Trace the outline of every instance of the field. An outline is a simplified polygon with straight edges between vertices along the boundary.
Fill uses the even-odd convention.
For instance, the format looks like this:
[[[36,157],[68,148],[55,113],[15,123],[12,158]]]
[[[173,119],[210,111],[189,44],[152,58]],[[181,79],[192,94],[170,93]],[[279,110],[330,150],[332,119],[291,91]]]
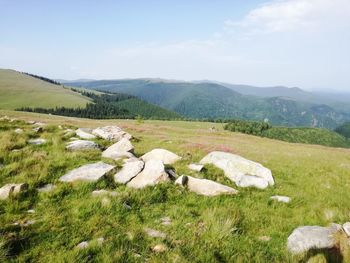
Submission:
[[[49,83],[12,70],[8,70],[0,69],[0,109],[14,109],[22,107],[34,107],[53,108],[57,106],[72,107],[74,108],[79,106],[83,107],[90,101],[85,97],[80,94],[58,85],[54,85]]]
[[[300,259],[291,257],[286,248],[287,238],[294,228],[303,225],[318,225],[325,226],[332,222],[341,224],[350,220],[350,150],[313,145],[295,144],[222,130],[222,124],[174,121],[92,120],[7,111],[0,111],[0,115],[44,122],[49,124],[40,136],[49,140],[48,145],[34,146],[26,144],[27,139],[36,136],[31,130],[31,126],[22,122],[0,123],[0,162],[5,166],[0,169],[0,186],[12,182],[28,182],[30,187],[28,193],[8,201],[0,201],[0,259],[16,262],[218,262],[294,262]],[[177,173],[213,179],[239,190],[239,194],[235,196],[205,197],[196,195],[171,183],[167,183],[141,190],[134,190],[114,184],[111,180],[88,184],[66,184],[58,182],[58,178],[66,172],[83,164],[101,160],[99,152],[72,153],[65,150],[65,144],[69,139],[59,127],[97,127],[111,124],[120,126],[137,138],[133,142],[137,156],[155,148],[165,148],[182,156],[183,160],[173,165]],[[228,151],[261,163],[272,170],[276,185],[265,190],[238,188],[222,175],[221,171],[208,165],[205,172],[199,173],[188,171],[187,164],[197,162],[209,152],[214,150]],[[101,189],[115,189],[119,193],[106,204],[91,196],[92,190]],[[84,250],[75,249],[77,244],[86,240],[94,240],[102,236],[106,240],[101,247],[96,244]],[[166,238],[150,238],[144,232],[145,227],[157,229],[167,234]],[[37,193],[34,189],[47,183],[57,184],[57,188],[50,194]],[[288,204],[270,202],[269,197],[276,194],[289,196],[293,201]],[[325,262],[327,255],[306,255],[305,262],[310,257],[316,262]],[[168,249],[163,253],[155,253],[150,249],[157,244],[164,244]],[[171,218],[172,225],[160,225],[160,219],[167,216]],[[25,132],[21,134],[14,133],[14,128],[22,128]],[[35,220],[34,225],[22,226],[29,220]],[[36,213],[28,213],[28,209],[34,209]],[[13,222],[21,222],[20,226],[14,226]],[[97,140],[101,144],[108,146],[104,141]],[[272,238],[266,242],[265,236]],[[347,263],[350,259],[345,257]]]

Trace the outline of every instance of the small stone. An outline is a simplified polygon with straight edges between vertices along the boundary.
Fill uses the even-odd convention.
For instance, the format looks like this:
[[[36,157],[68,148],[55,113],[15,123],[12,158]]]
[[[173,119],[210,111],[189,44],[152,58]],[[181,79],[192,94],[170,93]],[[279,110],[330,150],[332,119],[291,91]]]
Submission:
[[[17,130],[16,128],[14,132],[18,134],[19,134],[23,133],[23,129],[17,128]]]
[[[291,198],[286,196],[282,196],[276,195],[275,196],[271,196],[270,199],[274,200],[279,202],[288,203],[291,201]]]
[[[164,245],[162,244],[158,244],[152,248],[152,251],[156,253],[162,253],[166,251],[167,249],[168,248]]]
[[[166,234],[157,230],[149,228],[145,228],[144,230],[146,234],[150,237],[159,238],[166,238]]]
[[[117,192],[113,191],[109,191],[102,189],[100,190],[95,190],[92,192],[92,196],[94,197],[105,196],[117,196],[118,194]]]
[[[28,189],[28,185],[24,183],[19,183],[21,184],[7,184],[0,188],[0,200],[4,200],[7,199],[12,196],[18,195],[19,193],[24,191]]]
[[[35,210],[33,209],[31,209],[26,212],[28,213],[32,213],[30,214],[35,213]]]
[[[88,248],[89,244],[87,241],[84,241],[80,243],[75,247],[78,249],[84,249]]]
[[[38,133],[43,131],[43,127],[39,127],[41,126],[37,127],[36,127],[32,129],[34,132]]]
[[[47,143],[47,141],[48,140],[39,138],[37,139],[32,139],[28,141],[30,144],[37,145],[41,145]]]
[[[188,168],[194,171],[199,172],[203,169],[204,165],[198,164],[192,164],[188,165]]]
[[[350,222],[347,222],[343,224],[342,227],[342,228],[348,237],[350,237]]]
[[[53,191],[56,187],[55,185],[51,184],[47,184],[37,189],[39,192],[49,192]]]

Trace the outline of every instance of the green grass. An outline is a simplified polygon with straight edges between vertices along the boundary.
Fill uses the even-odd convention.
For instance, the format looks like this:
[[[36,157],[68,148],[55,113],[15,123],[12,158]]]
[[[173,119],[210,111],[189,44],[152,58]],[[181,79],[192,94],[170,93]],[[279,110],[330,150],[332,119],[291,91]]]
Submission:
[[[8,70],[0,69],[0,109],[7,109],[9,110],[24,107],[37,107],[50,108],[58,106],[71,107],[84,107],[90,100],[82,95],[62,86],[52,84],[12,70]]]
[[[11,182],[29,182],[29,191],[11,200],[0,202],[0,259],[12,262],[202,262],[295,262],[286,249],[287,238],[293,229],[301,225],[326,225],[332,222],[341,223],[349,221],[350,193],[350,150],[303,144],[294,144],[232,132],[224,131],[221,124],[174,121],[145,121],[141,124],[134,120],[92,120],[16,112],[2,111],[0,115],[7,115],[27,120],[40,120],[50,124],[40,136],[49,140],[48,145],[38,146],[27,145],[26,141],[36,135],[31,132],[31,126],[21,122],[0,122],[0,162],[5,165],[0,171],[0,185]],[[83,164],[102,160],[98,151],[74,153],[68,152],[63,148],[68,139],[56,125],[67,127],[95,127],[112,124],[118,125],[135,136],[138,140],[133,142],[137,156],[157,147],[165,148],[183,156],[183,160],[174,165],[177,173],[213,179],[238,189],[240,194],[233,196],[207,197],[196,195],[169,182],[141,190],[135,190],[114,184],[112,180],[106,180],[96,183],[66,184],[58,182],[58,178],[68,171]],[[229,151],[261,163],[272,170],[276,183],[274,187],[263,190],[238,188],[226,178],[220,170],[208,165],[203,173],[192,172],[186,167],[190,162],[198,162],[207,152],[215,150]],[[91,191],[101,188],[115,190],[120,194],[110,198],[110,203],[103,205],[101,198],[92,198]],[[94,240],[102,236],[106,239],[103,246],[92,245],[89,249],[79,251],[74,247],[83,240]],[[142,231],[146,227],[157,229],[167,234],[165,239],[150,238]],[[276,194],[291,196],[291,204],[269,202],[269,197]],[[39,193],[34,189],[46,183],[54,183],[58,187],[51,193]],[[168,248],[165,253],[153,253],[150,248],[159,243],[165,244]],[[13,222],[23,222],[35,219],[35,224],[25,227],[13,226]],[[161,225],[159,219],[167,215],[173,220],[170,226]],[[270,242],[259,241],[260,236],[271,236]],[[26,131],[22,134],[14,133],[14,128],[22,128]],[[35,214],[27,213],[27,209],[35,209]],[[108,143],[98,140],[107,147]],[[21,151],[12,152],[13,148]]]

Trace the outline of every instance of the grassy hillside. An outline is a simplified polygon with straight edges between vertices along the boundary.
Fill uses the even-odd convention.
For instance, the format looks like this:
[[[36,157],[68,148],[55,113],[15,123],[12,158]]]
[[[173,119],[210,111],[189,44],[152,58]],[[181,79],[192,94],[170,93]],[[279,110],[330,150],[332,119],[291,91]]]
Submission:
[[[29,120],[39,120],[50,124],[40,136],[49,140],[49,144],[42,146],[33,146],[26,144],[26,140],[34,136],[29,125],[19,122],[1,124],[0,139],[0,162],[4,165],[0,171],[0,185],[11,182],[29,182],[29,194],[7,201],[0,201],[0,257],[6,253],[12,256],[6,260],[13,262],[35,261],[41,262],[175,262],[299,262],[287,252],[286,241],[292,230],[301,225],[318,225],[325,226],[332,222],[343,223],[349,220],[350,192],[350,150],[320,146],[290,143],[225,131],[221,124],[197,122],[147,121],[141,124],[133,120],[91,120],[17,112],[1,111],[2,114]],[[170,183],[135,191],[107,181],[88,184],[65,184],[57,182],[60,176],[79,165],[100,160],[100,154],[96,152],[74,153],[65,151],[64,146],[69,139],[57,125],[68,127],[95,127],[113,124],[118,125],[135,136],[138,140],[133,142],[137,156],[157,147],[168,149],[184,157],[182,161],[173,165],[177,173],[213,179],[233,187],[238,188],[225,178],[220,170],[208,166],[204,173],[191,172],[187,167],[190,162],[197,162],[207,153],[214,150],[229,151],[261,163],[272,170],[276,183],[274,187],[262,190],[240,188],[237,196],[206,197],[193,194]],[[90,192],[100,188],[116,190],[118,195],[110,198],[108,203],[92,197]],[[93,240],[100,237],[106,238],[103,246],[94,245],[84,250],[74,249],[77,244],[85,240]],[[166,238],[151,238],[144,234],[144,227],[155,228],[167,234]],[[53,183],[58,186],[52,193],[38,194],[35,188],[46,183]],[[270,202],[269,197],[276,194],[289,196],[293,199],[290,204]],[[157,244],[164,244],[168,249],[163,253],[155,253],[150,249]],[[315,262],[327,262],[323,254],[316,255],[310,254],[304,260],[312,257]],[[160,225],[160,219],[168,215],[173,222],[169,225]],[[34,219],[34,224],[27,226],[15,226],[14,222],[24,223]],[[17,134],[12,131],[19,126],[25,130],[24,134]],[[28,209],[34,209],[36,213],[27,213]],[[345,256],[344,261],[349,262],[350,258]]]
[[[298,126],[317,127],[334,128],[345,121],[350,119],[350,114],[342,111],[338,111],[329,106],[312,103],[300,99],[300,97],[306,97],[300,89],[289,89],[283,88],[281,93],[288,97],[259,97],[248,95],[244,95],[232,89],[216,83],[206,83],[178,82],[154,79],[127,79],[125,80],[106,80],[94,81],[72,82],[68,85],[79,86],[92,89],[126,93],[139,97],[144,100],[176,112],[186,117],[202,119],[208,118],[237,119],[257,120],[261,121],[267,118],[272,124],[287,126]],[[272,89],[271,94],[276,94],[277,87]],[[287,96],[295,94],[292,98]]]
[[[11,70],[0,69],[0,109],[14,109],[22,107],[38,107],[49,108],[58,106],[73,107],[71,108],[80,107],[84,107],[90,100],[78,93],[72,91],[61,86],[52,84],[50,83],[28,75]]]

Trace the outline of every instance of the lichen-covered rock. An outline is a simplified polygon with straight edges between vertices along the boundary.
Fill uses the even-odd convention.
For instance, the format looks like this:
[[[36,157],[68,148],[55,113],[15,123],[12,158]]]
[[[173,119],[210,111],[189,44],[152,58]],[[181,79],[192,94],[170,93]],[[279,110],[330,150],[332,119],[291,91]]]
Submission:
[[[132,136],[117,126],[106,126],[104,127],[100,127],[93,130],[92,133],[97,136],[106,140],[113,141],[118,141],[124,138],[131,140]]]
[[[92,141],[84,140],[75,140],[68,143],[67,142],[66,148],[67,150],[74,151],[88,150],[92,150],[99,149],[99,145],[96,143]]]
[[[62,182],[71,182],[78,181],[93,182],[97,181],[114,168],[114,166],[101,162],[96,162],[98,163],[88,164],[84,165],[69,172],[63,176],[59,179]]]
[[[145,166],[142,172],[140,173],[130,181],[127,185],[129,187],[138,189],[139,188],[143,188],[149,186],[153,186],[161,182],[167,181],[171,180],[170,179],[164,168],[162,161],[158,160],[150,160],[146,162],[145,161]]]
[[[258,163],[248,160],[238,155],[236,155],[231,153],[215,151],[210,153],[201,160],[199,164],[212,164],[217,167],[223,170],[226,176],[232,181],[237,183],[245,176],[253,176],[258,177],[263,179],[270,185],[274,185],[274,180],[271,171],[267,168]],[[252,178],[243,178],[243,182],[240,183],[243,185],[252,182]]]
[[[191,191],[201,195],[210,196],[215,196],[223,194],[236,194],[239,192],[238,191],[232,188],[213,181],[206,179],[200,179],[189,176],[187,176],[181,175],[175,182],[175,184],[179,184],[180,185],[185,186]]]
[[[341,229],[341,225],[333,224],[329,227],[313,226],[302,226],[295,229],[288,238],[287,245],[288,250],[293,254],[299,254],[307,252],[312,249],[328,249],[332,248],[336,246],[336,241],[334,235]]]
[[[144,162],[138,159],[130,159],[130,161],[125,162],[122,169],[118,172],[116,173],[114,177],[114,181],[117,183],[126,184],[141,172],[144,166]]]
[[[150,160],[159,160],[163,162],[163,164],[172,164],[181,159],[181,157],[177,155],[176,154],[164,149],[153,149],[153,150],[145,154],[141,157],[142,160],[146,162]]]

